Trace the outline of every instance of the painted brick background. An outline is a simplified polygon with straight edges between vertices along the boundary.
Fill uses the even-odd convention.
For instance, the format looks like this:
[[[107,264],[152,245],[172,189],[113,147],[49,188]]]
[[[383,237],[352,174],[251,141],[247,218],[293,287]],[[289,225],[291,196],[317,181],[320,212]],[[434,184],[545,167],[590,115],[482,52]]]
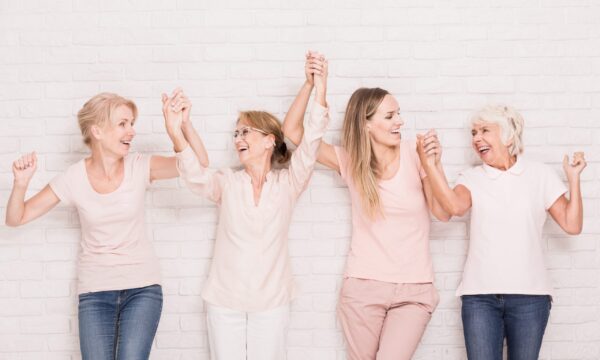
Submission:
[[[0,216],[4,219],[5,205],[12,185],[11,162],[22,153],[36,150],[40,156],[39,170],[31,184],[31,193],[42,188],[53,176],[86,155],[74,116],[86,99],[101,91],[117,92],[136,101],[140,111],[135,151],[170,154],[172,149],[163,128],[159,94],[181,85],[193,100],[193,120],[207,144],[213,166],[228,166],[236,163],[230,134],[238,109],[266,109],[282,117],[303,81],[303,55],[308,48],[324,52],[330,59],[329,101],[333,112],[328,139],[337,143],[345,104],[352,91],[361,86],[382,86],[398,97],[406,123],[403,134],[409,138],[432,127],[439,129],[445,149],[443,160],[450,181],[473,161],[465,120],[470,112],[488,102],[506,102],[521,110],[526,120],[525,138],[526,156],[549,163],[560,173],[563,153],[584,150],[589,163],[582,176],[585,213],[584,232],[578,237],[567,236],[550,220],[546,227],[547,263],[557,291],[542,351],[541,359],[600,359],[600,1],[596,0],[302,0],[118,0],[0,0]],[[77,215],[73,208],[59,206],[38,221],[17,229],[0,226],[0,360],[79,360],[75,289],[74,284],[79,235]],[[320,167],[299,203],[289,234],[294,273],[303,293],[293,304],[288,350],[289,360],[344,360],[343,340],[334,311],[350,236],[349,194],[337,175]],[[217,218],[212,204],[191,194],[177,180],[156,182],[146,196],[148,232],[161,259],[165,295],[164,310],[151,359],[208,359],[204,307],[199,294],[210,262]],[[433,222],[431,244],[438,288],[442,297],[415,359],[440,360],[465,359],[458,300],[453,294],[459,281],[467,247],[467,217],[444,224]]]

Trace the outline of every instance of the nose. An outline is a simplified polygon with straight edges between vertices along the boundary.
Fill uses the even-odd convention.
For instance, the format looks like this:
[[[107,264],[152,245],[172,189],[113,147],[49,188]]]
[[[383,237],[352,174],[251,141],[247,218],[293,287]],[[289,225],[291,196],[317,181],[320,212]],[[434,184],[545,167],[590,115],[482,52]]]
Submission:
[[[136,132],[133,126],[129,126],[129,133],[132,137],[136,135]]]
[[[401,126],[403,126],[405,123],[403,118],[399,115],[397,115],[397,123]]]

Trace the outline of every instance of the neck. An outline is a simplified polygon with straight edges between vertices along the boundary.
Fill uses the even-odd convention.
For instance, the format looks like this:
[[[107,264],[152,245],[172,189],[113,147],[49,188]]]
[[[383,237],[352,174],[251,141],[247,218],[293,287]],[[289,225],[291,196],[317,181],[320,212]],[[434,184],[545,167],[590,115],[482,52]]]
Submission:
[[[506,171],[507,170],[513,166],[516,162],[516,156],[513,156],[509,155],[504,157],[496,164],[490,166],[492,166],[500,170]]]
[[[373,152],[377,161],[378,167],[381,172],[385,171],[391,164],[396,163],[400,154],[400,146],[389,146],[376,143],[372,141],[372,145]]]
[[[110,156],[104,152],[100,145],[92,148],[91,156],[88,163],[89,167],[93,170],[96,176],[100,176],[106,178],[110,180],[114,178],[117,174],[119,170],[119,166],[123,160],[123,157]]]
[[[263,159],[259,162],[253,164],[249,164],[245,165],[244,169],[251,179],[253,186],[263,187],[262,186],[266,180],[267,175],[271,169],[270,157],[268,158],[265,157],[265,159]]]

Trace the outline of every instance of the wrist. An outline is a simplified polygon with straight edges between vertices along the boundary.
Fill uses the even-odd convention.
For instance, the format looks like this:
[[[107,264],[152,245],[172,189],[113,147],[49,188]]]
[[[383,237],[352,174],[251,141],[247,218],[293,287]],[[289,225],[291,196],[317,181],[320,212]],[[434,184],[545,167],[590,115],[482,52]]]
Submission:
[[[26,190],[28,187],[30,180],[31,179],[24,180],[26,179],[14,179],[13,182],[13,189],[24,190]]]
[[[305,80],[304,85],[303,83],[303,88],[310,90],[312,90],[314,87],[314,83],[309,82],[309,80]]]

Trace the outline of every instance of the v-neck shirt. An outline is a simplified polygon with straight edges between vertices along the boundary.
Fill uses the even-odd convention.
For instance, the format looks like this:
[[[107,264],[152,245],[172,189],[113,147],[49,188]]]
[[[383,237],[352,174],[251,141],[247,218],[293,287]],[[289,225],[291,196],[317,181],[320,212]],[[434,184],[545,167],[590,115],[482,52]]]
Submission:
[[[299,197],[306,187],[313,171],[318,149],[328,121],[327,109],[315,103],[310,114],[305,120],[303,138],[291,157],[289,169],[273,169],[267,174],[258,205],[255,206],[251,179],[245,170],[233,170],[229,168],[218,170],[202,167],[189,146],[177,155],[177,164],[182,178],[191,191],[201,195],[218,204],[219,218],[213,257],[209,273],[202,294],[203,299],[211,304],[241,311],[263,311],[289,303],[296,294],[291,268],[291,262],[288,251],[288,233],[294,207]]]

